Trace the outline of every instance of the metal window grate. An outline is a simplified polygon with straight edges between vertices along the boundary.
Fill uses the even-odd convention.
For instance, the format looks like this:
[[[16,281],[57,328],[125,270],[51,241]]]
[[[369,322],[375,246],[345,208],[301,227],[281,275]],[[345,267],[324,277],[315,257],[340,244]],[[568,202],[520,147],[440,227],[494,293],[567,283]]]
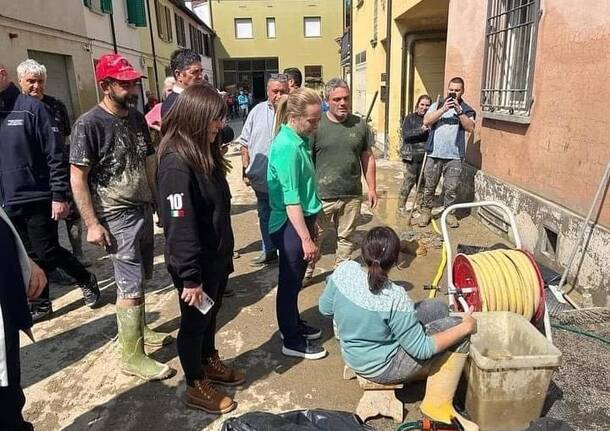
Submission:
[[[486,41],[481,100],[481,105],[484,115],[500,117],[506,119],[513,119],[517,121],[529,118],[531,107],[533,101],[532,88],[539,12],[540,8],[539,0],[489,0],[488,5],[486,33]]]

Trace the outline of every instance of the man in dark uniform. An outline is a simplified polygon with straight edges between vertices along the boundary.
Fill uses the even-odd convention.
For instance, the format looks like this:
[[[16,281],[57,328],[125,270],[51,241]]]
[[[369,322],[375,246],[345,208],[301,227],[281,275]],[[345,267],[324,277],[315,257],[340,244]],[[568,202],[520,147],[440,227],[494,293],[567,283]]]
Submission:
[[[29,59],[19,65],[17,69],[18,71],[19,85],[23,93],[38,99],[44,104],[53,121],[59,135],[63,139],[66,152],[66,159],[68,158],[69,150],[69,137],[71,133],[71,120],[67,109],[62,101],[46,94],[46,84],[47,78],[45,66],[40,64],[33,60]],[[82,246],[82,227],[79,213],[72,198],[71,190],[69,188],[67,195],[69,208],[69,212],[65,219],[68,237],[74,255],[84,266],[89,266],[90,262],[84,257]],[[61,270],[56,270],[61,281],[63,272]],[[64,274],[63,278],[67,278]]]
[[[0,66],[0,203],[18,232],[31,257],[47,272],[60,267],[73,277],[81,288],[86,304],[92,307],[98,305],[100,295],[95,276],[86,270],[74,256],[59,245],[56,222],[67,215],[66,193],[68,188],[67,165],[62,142],[44,105],[35,98],[21,94],[18,88],[9,80],[6,68]],[[31,302],[32,319],[37,320],[52,314],[48,285],[44,290],[39,300]]]

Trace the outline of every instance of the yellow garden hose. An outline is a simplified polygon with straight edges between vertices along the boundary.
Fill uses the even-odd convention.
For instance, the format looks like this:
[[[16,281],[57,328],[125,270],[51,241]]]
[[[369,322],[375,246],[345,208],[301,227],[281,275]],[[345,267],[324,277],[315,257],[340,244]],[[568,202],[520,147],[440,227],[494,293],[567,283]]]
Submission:
[[[541,302],[539,281],[535,267],[531,260],[521,250],[492,250],[465,256],[471,264],[477,281],[482,311],[510,311],[522,315],[530,321],[535,314]]]
[[[437,287],[441,280],[443,275],[447,260],[446,246],[443,241],[443,245],[441,253],[441,261],[438,268],[435,276],[431,284],[431,289],[429,294],[429,298],[432,299],[436,296]],[[441,233],[434,219],[432,219],[432,225],[435,232],[440,235]]]

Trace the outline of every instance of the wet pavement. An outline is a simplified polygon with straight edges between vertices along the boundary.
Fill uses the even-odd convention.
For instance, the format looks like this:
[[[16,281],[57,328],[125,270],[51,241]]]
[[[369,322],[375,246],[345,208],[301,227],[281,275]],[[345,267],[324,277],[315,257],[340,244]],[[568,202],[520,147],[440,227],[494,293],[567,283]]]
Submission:
[[[175,344],[150,351],[151,356],[179,370],[175,376],[162,382],[144,383],[136,378],[123,375],[118,370],[114,308],[115,287],[110,262],[99,249],[86,246],[86,254],[94,263],[91,269],[98,275],[105,305],[95,311],[83,306],[79,290],[74,287],[52,286],[55,313],[52,319],[34,326],[35,344],[22,337],[22,379],[27,399],[25,415],[39,431],[64,430],[217,430],[224,419],[186,408],[180,400],[184,387],[182,371],[177,357]],[[321,342],[330,354],[321,361],[305,361],[283,356],[275,318],[275,293],[278,267],[252,268],[247,263],[259,253],[260,245],[254,194],[241,183],[241,165],[237,145],[228,154],[234,168],[229,177],[233,198],[233,222],[237,250],[242,256],[235,260],[235,269],[229,284],[237,292],[234,297],[225,298],[218,322],[218,345],[221,355],[248,372],[248,380],[242,387],[230,390],[239,404],[232,416],[255,410],[276,412],[304,408],[316,408],[353,411],[362,393],[355,380],[342,380],[343,365],[337,343],[332,334],[332,324],[317,312],[317,301],[333,263],[332,247],[327,243],[312,284],[301,292],[300,307],[304,320],[323,329]],[[610,401],[608,374],[608,348],[601,343],[563,332],[555,335],[557,344],[564,353],[564,363],[554,380],[547,403],[546,413],[557,418],[568,419],[577,430],[610,430]],[[371,211],[365,204],[358,233],[360,237],[372,226],[382,223],[390,224],[401,234],[415,233],[424,239],[419,255],[402,254],[399,269],[392,270],[391,277],[402,285],[415,301],[429,295],[422,286],[431,283],[441,257],[439,245],[430,229],[411,228],[397,212],[398,198],[397,193],[402,176],[400,164],[379,160],[378,188],[382,198],[378,209]],[[155,268],[153,281],[147,285],[147,315],[153,326],[176,335],[180,320],[176,295],[164,267],[162,231],[156,229]],[[472,216],[461,220],[461,228],[452,231],[457,243],[488,246],[504,242],[482,226]],[[423,384],[408,385],[398,396],[404,400],[408,420],[419,419],[418,402],[423,395]],[[398,425],[387,419],[375,419],[369,422],[377,430],[394,430]]]

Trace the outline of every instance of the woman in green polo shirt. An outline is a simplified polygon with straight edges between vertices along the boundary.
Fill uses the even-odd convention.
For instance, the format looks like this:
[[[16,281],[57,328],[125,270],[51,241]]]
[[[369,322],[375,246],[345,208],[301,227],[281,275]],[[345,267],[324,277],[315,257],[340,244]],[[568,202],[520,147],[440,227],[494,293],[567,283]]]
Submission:
[[[284,97],[278,105],[276,123],[279,129],[269,151],[267,178],[271,211],[269,227],[271,239],[279,251],[279,270],[276,309],[278,324],[283,340],[282,352],[286,355],[312,359],[321,359],[327,354],[322,347],[309,343],[321,336],[321,331],[306,324],[300,317],[298,307],[298,295],[301,288],[308,261],[318,260],[318,249],[313,240],[316,214],[323,208],[316,192],[314,167],[309,149],[309,137],[317,128],[321,115],[320,98],[314,90],[301,88]]]

